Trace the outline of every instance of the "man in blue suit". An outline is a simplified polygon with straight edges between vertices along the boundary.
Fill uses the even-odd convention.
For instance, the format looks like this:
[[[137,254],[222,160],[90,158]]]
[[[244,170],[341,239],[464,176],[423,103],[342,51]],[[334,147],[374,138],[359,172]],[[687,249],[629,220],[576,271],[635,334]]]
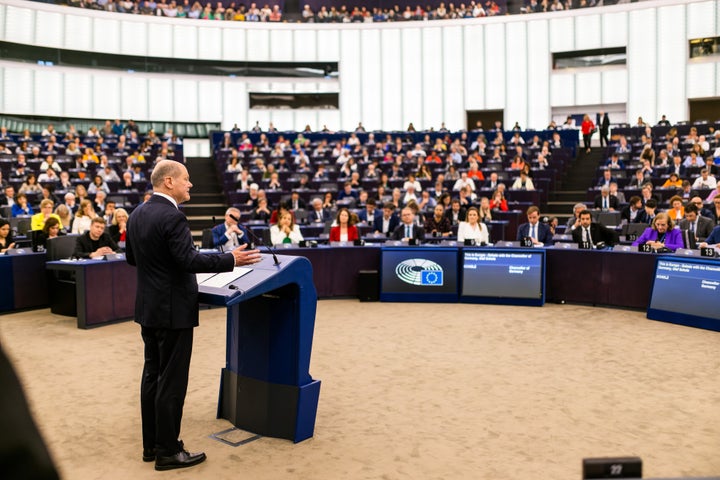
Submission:
[[[135,312],[135,321],[141,325],[141,333],[144,343],[144,366],[141,385],[141,405],[143,444],[143,462],[155,461],[155,470],[165,470],[188,467],[201,463],[206,459],[205,453],[189,453],[179,439],[183,407],[186,394],[194,327],[198,325],[198,288],[195,273],[230,271],[236,266],[255,264],[262,258],[257,250],[247,250],[242,246],[228,253],[204,255],[195,250],[187,218],[178,208],[178,204],[189,200],[191,184],[186,167],[181,163],[171,160],[160,160],[152,172],[153,195],[133,211],[128,220],[126,250],[127,262],[137,267],[137,286]]]
[[[322,204],[322,200],[320,198],[316,198],[311,201],[312,209],[308,214],[307,219],[309,223],[324,223],[332,219],[330,214],[327,210],[323,208]]]
[[[395,204],[388,202],[383,207],[382,213],[374,226],[374,231],[378,233],[382,233],[389,237],[397,228],[400,222],[395,210]]]
[[[238,224],[241,213],[237,208],[231,207],[225,211],[225,222],[216,226],[212,229],[213,241],[213,246],[223,251],[231,251],[238,246],[250,243],[248,232],[244,227]]]
[[[377,201],[373,198],[369,198],[366,203],[365,209],[363,209],[358,213],[358,217],[361,223],[365,224],[372,228],[375,232],[377,223],[382,223],[382,210],[377,210]]]
[[[533,245],[542,245],[549,246],[553,244],[552,233],[548,225],[539,221],[540,215],[538,206],[530,206],[527,211],[527,216],[528,222],[520,225],[517,232],[517,240],[521,242],[523,238],[531,238]]]

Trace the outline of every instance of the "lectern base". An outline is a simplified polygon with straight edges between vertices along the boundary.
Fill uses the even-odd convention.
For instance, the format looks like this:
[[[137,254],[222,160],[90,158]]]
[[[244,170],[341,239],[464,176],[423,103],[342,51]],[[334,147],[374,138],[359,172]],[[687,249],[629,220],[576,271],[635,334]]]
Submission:
[[[238,428],[265,436],[289,439],[297,443],[313,436],[321,381],[316,380],[302,386],[296,386],[276,384],[241,376],[226,368],[222,372],[218,416],[228,420]]]

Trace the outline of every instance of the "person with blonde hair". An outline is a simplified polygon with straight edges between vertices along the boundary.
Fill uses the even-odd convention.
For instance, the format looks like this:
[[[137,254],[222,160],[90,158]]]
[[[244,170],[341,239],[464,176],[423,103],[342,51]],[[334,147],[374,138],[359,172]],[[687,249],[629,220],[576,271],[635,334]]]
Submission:
[[[128,212],[123,208],[117,208],[113,213],[111,224],[109,228],[109,233],[112,239],[117,243],[126,241],[127,223],[129,216]]]
[[[93,219],[97,215],[91,201],[86,199],[81,202],[72,225],[72,234],[82,234],[89,230]]]
[[[64,204],[60,204],[55,208],[55,213],[60,219],[61,224],[61,228],[63,228],[67,231],[70,231],[72,226],[73,218],[72,214],[68,206]]]
[[[61,220],[57,214],[53,213],[54,202],[49,199],[43,199],[40,204],[40,212],[35,214],[31,218],[31,230],[42,230],[44,226],[47,219],[52,217],[57,219],[60,224]]]
[[[270,227],[271,243],[274,245],[285,243],[298,243],[304,239],[298,225],[294,223],[293,216],[289,211],[285,210],[280,213],[277,224]]]

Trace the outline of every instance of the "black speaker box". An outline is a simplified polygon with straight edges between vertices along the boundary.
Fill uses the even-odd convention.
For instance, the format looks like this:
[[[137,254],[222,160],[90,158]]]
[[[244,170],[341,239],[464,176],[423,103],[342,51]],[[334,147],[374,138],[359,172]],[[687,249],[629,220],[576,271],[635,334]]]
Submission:
[[[360,301],[379,301],[379,274],[377,270],[360,270],[358,273],[358,297]]]

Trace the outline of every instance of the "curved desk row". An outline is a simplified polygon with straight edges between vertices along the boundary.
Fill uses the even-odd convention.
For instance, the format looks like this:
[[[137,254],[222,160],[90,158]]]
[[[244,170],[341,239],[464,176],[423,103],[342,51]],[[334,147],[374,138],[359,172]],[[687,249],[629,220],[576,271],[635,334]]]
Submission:
[[[44,253],[0,257],[0,275],[8,281],[5,288],[0,289],[0,312],[46,307],[49,302],[55,307],[74,293],[79,327],[86,328],[133,317],[136,284],[135,269],[122,260],[101,261],[47,262],[47,269],[53,272],[72,272],[75,280],[74,291],[59,296],[49,284]],[[655,255],[643,253],[562,249],[548,248],[546,264],[546,301],[583,303],[642,309],[647,308],[655,263]],[[354,297],[359,293],[359,271],[380,271],[380,248],[377,244],[359,247],[322,246],[315,248],[279,248],[278,252],[286,255],[303,256],[309,259],[313,267],[313,278],[319,298]],[[55,282],[53,273],[49,278]]]

